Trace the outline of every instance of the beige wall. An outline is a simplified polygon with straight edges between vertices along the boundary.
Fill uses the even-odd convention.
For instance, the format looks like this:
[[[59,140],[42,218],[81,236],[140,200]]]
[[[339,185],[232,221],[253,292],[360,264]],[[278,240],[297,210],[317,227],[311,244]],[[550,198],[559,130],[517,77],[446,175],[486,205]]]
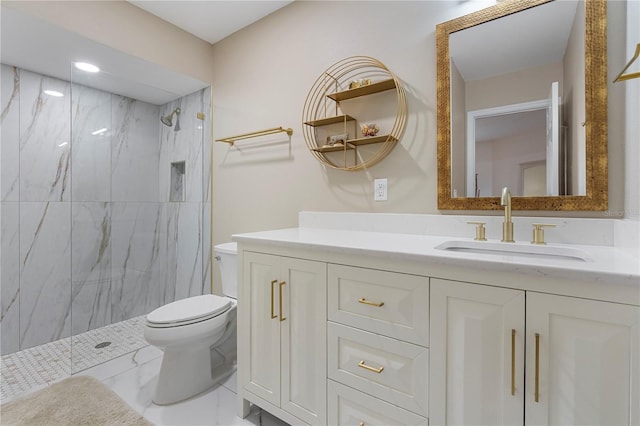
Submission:
[[[259,147],[257,141],[240,142],[237,149],[221,143],[214,143],[213,233],[215,243],[231,240],[231,234],[268,229],[296,226],[298,210],[420,213],[438,213],[437,205],[435,24],[469,12],[467,3],[436,1],[404,2],[328,2],[298,1],[214,45],[213,119],[215,136],[219,137],[281,125],[295,129],[290,144]],[[406,132],[400,143],[386,159],[369,170],[361,172],[345,172],[325,168],[311,156],[302,137],[301,113],[308,91],[320,73],[337,61],[351,55],[369,55],[381,60],[401,79],[407,90],[409,115]],[[611,210],[621,207],[623,200],[623,177],[614,175],[610,190]],[[373,179],[387,177],[389,186],[387,202],[373,202]],[[624,134],[614,132],[609,144],[614,157],[624,149]],[[603,213],[559,213],[566,216],[604,216]],[[612,129],[621,125],[619,119],[612,114]]]
[[[471,111],[488,108],[534,101],[548,98],[551,88],[549,81],[558,81],[561,94],[563,85],[562,62],[557,62],[507,74],[466,83],[465,105],[467,111]]]
[[[457,15],[450,2],[329,2],[297,1],[249,27],[214,45],[213,119],[215,136],[220,137],[277,126],[293,127],[291,145],[260,145],[256,140],[237,142],[237,149],[221,143],[214,143],[213,233],[215,243],[228,241],[233,233],[297,226],[297,213],[302,210],[421,213],[437,212],[435,25]],[[324,70],[339,60],[354,55],[365,55],[377,58],[400,78],[407,92],[409,116],[404,137],[387,158],[367,171],[347,172],[325,168],[309,152],[302,136],[302,110],[309,89]],[[388,178],[388,202],[374,202],[372,181],[376,178]]]
[[[492,181],[493,185],[491,195],[498,196],[501,192],[504,182],[508,182],[510,188],[513,188],[512,195],[517,196],[523,196],[522,175],[522,165],[539,161],[545,161],[546,157],[546,144],[545,129],[534,129],[529,132],[509,138],[498,140],[492,142],[493,147],[492,151],[494,155],[492,163]]]
[[[451,186],[453,192],[463,198],[467,192],[466,185],[466,117],[465,103],[466,83],[454,63],[452,61],[450,70],[451,88],[451,174]]]

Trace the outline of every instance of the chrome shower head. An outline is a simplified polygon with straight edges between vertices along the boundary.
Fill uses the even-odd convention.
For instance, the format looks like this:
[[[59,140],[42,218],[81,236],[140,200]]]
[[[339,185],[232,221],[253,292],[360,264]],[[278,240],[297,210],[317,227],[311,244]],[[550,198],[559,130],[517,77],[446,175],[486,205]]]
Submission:
[[[169,115],[160,117],[160,121],[165,125],[171,127],[173,124],[173,116],[176,115],[180,116],[179,115],[181,111],[180,108],[175,108]],[[176,122],[176,126],[174,130],[175,131],[179,131],[180,129],[178,118],[177,118]]]

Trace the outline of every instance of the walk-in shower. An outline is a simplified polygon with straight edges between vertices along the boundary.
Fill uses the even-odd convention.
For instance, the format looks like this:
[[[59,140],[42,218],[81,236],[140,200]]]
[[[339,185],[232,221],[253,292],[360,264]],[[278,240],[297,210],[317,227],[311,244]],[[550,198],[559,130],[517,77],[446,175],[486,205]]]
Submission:
[[[167,303],[210,291],[209,190],[208,144],[204,144],[209,122],[202,126],[196,112],[209,110],[210,88],[205,88],[158,105],[91,87],[73,69],[70,82],[1,63],[2,88],[13,88],[0,93],[0,109],[7,112],[0,121],[3,127],[1,212],[2,288],[0,316],[1,356],[0,399],[14,396],[143,347],[142,328],[144,315]],[[177,131],[180,109],[188,132],[174,132],[171,128],[157,125],[159,117]],[[41,94],[42,87],[55,89],[64,96]],[[19,106],[39,113],[28,118]],[[63,164],[66,172],[57,178],[58,164]],[[181,192],[175,196],[175,181],[181,182]],[[18,169],[4,168],[8,163],[22,165]],[[175,164],[179,165],[179,179],[173,177]],[[125,340],[122,335],[125,328],[130,331]],[[37,170],[26,167],[37,162]],[[53,188],[43,194],[40,187]],[[24,135],[21,139],[4,135]],[[4,182],[17,182],[12,188]]]
[[[176,115],[176,121],[174,129],[177,133],[180,129],[179,117],[181,110],[180,108],[175,108],[169,115],[163,116],[162,115],[160,119],[163,124],[169,127],[173,126],[173,116]]]
[[[210,292],[210,144],[204,141],[210,133],[211,89],[204,83],[138,59],[1,4],[0,103],[2,133],[0,195],[0,267],[2,286],[0,298],[0,397],[71,375],[146,344],[139,326],[148,312],[175,300]],[[78,52],[22,63],[22,56],[8,53],[42,49],[43,39],[64,47],[85,46],[91,57],[85,58],[101,65],[100,73],[87,73],[70,66],[67,57],[78,57]],[[172,198],[172,164],[178,164],[183,191],[178,199]],[[197,119],[197,112],[208,112],[205,121]],[[160,116],[173,127],[158,125]],[[34,27],[42,37],[29,37]]]

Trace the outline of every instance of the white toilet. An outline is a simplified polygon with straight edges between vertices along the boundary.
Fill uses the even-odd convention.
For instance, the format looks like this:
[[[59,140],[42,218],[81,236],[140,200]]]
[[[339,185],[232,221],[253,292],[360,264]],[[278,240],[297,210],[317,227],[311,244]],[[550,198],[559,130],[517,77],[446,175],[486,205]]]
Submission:
[[[153,401],[159,405],[167,405],[187,399],[208,389],[234,372],[237,356],[236,337],[237,275],[237,246],[235,242],[215,245],[214,252],[220,267],[224,297],[210,294],[202,295],[176,301],[158,308],[146,316],[147,321],[144,331],[144,338],[151,345],[161,348],[164,352]]]

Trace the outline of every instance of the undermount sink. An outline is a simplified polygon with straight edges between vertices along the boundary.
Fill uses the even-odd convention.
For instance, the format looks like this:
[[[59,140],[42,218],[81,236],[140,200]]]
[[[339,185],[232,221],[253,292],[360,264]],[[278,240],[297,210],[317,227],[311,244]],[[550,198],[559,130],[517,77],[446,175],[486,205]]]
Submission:
[[[516,256],[530,258],[563,260],[588,262],[592,261],[591,257],[584,251],[580,249],[570,247],[526,244],[494,242],[482,241],[473,241],[454,240],[447,241],[435,247],[435,249],[454,252],[508,256]]]

